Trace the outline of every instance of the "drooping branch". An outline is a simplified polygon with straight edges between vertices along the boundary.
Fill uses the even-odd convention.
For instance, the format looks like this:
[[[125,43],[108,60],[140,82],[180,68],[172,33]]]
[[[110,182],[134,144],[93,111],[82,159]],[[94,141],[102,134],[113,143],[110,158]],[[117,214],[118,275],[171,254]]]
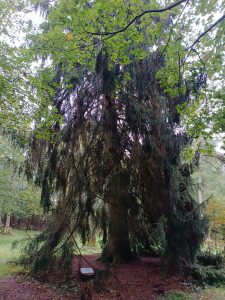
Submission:
[[[209,27],[209,28],[199,35],[197,39],[187,48],[185,49],[188,50],[189,50],[193,48],[201,39],[203,37],[207,34],[225,19],[225,15],[224,15],[220,18]]]
[[[206,155],[208,154],[201,155],[204,157],[215,158],[215,159],[220,161],[220,162],[224,164],[225,163],[225,159],[224,154],[223,154],[216,152],[211,155]]]
[[[109,36],[107,35],[113,36],[118,34],[119,33],[124,32],[136,21],[142,17],[147,14],[154,13],[159,13],[167,11],[172,9],[177,6],[181,5],[181,4],[190,1],[188,0],[181,0],[168,6],[164,8],[158,9],[152,9],[146,10],[141,13],[133,18],[125,27],[115,31],[111,32],[87,32],[88,34],[102,36]]]

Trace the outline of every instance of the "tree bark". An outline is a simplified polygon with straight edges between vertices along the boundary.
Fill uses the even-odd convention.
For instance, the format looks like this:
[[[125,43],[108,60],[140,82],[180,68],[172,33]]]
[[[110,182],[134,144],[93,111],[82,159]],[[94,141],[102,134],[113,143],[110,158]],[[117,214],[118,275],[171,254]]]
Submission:
[[[108,213],[109,223],[108,232],[107,251],[106,256],[107,254],[108,259],[114,263],[122,263],[130,260],[131,256],[131,253],[129,239],[129,234],[127,216],[127,210],[123,205],[121,200],[117,198],[112,201],[108,206]]]
[[[95,248],[96,244],[96,234],[94,233],[92,233],[89,239],[87,244],[89,245],[87,246],[94,246]]]
[[[10,221],[10,213],[8,213],[7,216],[6,222],[4,230],[4,234],[5,234],[9,233]]]
[[[103,79],[103,83],[104,103],[103,107],[104,111],[104,115],[103,120],[105,129],[104,132],[105,146],[104,151],[106,155],[105,167],[107,172],[106,182],[107,180],[107,195],[106,200],[108,204],[108,233],[107,242],[102,254],[102,259],[116,263],[121,263],[130,259],[131,255],[129,240],[129,234],[127,216],[127,210],[124,199],[128,193],[129,184],[121,164],[121,160],[123,151],[122,151],[120,138],[117,126],[117,110],[113,96],[113,75],[111,71],[105,70],[103,74],[107,75]]]
[[[202,177],[200,170],[201,161],[201,157],[200,155],[199,161],[199,165],[198,174],[199,172],[198,179],[198,199],[200,204],[204,202],[205,197],[204,196],[204,185]]]

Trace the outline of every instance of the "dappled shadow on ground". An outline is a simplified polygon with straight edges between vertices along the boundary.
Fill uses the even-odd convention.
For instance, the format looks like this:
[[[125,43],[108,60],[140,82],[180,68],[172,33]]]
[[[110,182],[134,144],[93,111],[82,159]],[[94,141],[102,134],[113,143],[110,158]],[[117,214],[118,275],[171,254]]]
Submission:
[[[106,300],[111,299],[147,300],[156,299],[158,295],[163,295],[171,291],[184,291],[188,289],[190,285],[183,277],[171,273],[164,277],[160,271],[160,262],[158,258],[145,257],[139,258],[128,264],[117,266],[111,266],[109,270],[99,262],[96,261],[97,255],[90,255],[85,257],[92,267],[97,268],[97,273],[94,285],[94,291],[93,300],[102,299]],[[78,259],[74,261],[74,271],[78,268],[79,264]],[[82,259],[82,266],[88,267],[88,263]]]
[[[179,275],[170,273],[165,277],[160,274],[160,266],[159,259],[147,257],[138,258],[131,263],[118,266],[106,266],[97,261],[98,255],[87,255],[83,258],[79,257],[74,257],[73,268],[73,275],[72,284],[69,290],[65,290],[63,283],[60,283],[60,276],[52,276],[49,280],[43,279],[39,281],[28,278],[25,279],[20,276],[13,276],[5,278],[0,278],[0,300],[45,300],[60,299],[64,300],[71,299],[79,299],[77,276],[78,267],[85,267],[92,266],[96,271],[96,276],[94,282],[93,300],[102,299],[107,300],[112,299],[147,300],[156,299],[158,295],[163,295],[172,291],[185,291],[190,290],[190,285],[184,278]]]

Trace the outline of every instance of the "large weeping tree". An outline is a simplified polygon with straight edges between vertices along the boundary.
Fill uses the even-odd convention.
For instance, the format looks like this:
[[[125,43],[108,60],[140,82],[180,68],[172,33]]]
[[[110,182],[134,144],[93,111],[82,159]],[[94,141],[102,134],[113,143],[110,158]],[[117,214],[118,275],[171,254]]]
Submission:
[[[196,252],[204,236],[207,224],[194,198],[191,174],[198,162],[197,153],[186,163],[181,156],[182,152],[193,141],[182,125],[177,109],[200,99],[200,94],[206,83],[206,74],[201,66],[194,62],[192,68],[186,68],[187,51],[179,36],[179,19],[185,7],[178,7],[187,1],[181,1],[162,10],[156,2],[154,12],[163,13],[158,17],[149,17],[148,13],[140,13],[150,5],[144,1],[139,1],[115,3],[93,2],[76,3],[61,1],[52,4],[48,2],[48,8],[46,12],[48,19],[35,47],[41,55],[50,55],[51,66],[43,68],[41,78],[49,83],[48,89],[37,92],[40,97],[44,97],[48,103],[44,105],[61,116],[51,123],[48,140],[39,140],[33,137],[27,164],[27,175],[35,180],[42,188],[41,202],[46,211],[51,211],[51,217],[45,231],[26,247],[35,273],[48,266],[60,253],[61,259],[57,260],[63,268],[70,268],[73,250],[76,245],[75,238],[79,235],[85,243],[96,229],[101,229],[103,250],[102,259],[113,262],[121,262],[129,260],[133,254],[143,250],[155,249],[164,257],[169,265],[190,267],[194,262]],[[38,135],[49,124],[46,118],[46,124],[37,125]],[[179,8],[173,16],[167,13],[175,7]],[[46,3],[41,2],[39,6],[46,9]]]

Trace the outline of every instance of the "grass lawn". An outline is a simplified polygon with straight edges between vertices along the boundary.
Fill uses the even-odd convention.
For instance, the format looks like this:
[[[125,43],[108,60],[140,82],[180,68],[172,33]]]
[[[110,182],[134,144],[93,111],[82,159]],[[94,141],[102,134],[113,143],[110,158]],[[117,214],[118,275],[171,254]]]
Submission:
[[[225,300],[225,288],[208,288],[204,290],[199,294],[201,295],[198,295],[194,298],[192,299],[197,300],[197,299],[202,300]]]
[[[16,272],[20,270],[19,266],[18,266],[12,263],[17,260],[20,254],[21,248],[21,247],[18,243],[18,246],[14,249],[12,249],[12,243],[17,240],[20,240],[29,236],[33,236],[38,233],[35,231],[27,231],[27,234],[25,230],[18,230],[14,229],[13,231],[12,229],[10,234],[4,234],[0,233],[0,277],[6,276]]]
[[[225,289],[223,288],[207,288],[209,289],[202,290],[199,292],[195,294],[196,293],[189,293],[177,292],[171,293],[166,296],[156,298],[158,299],[156,300],[225,300]]]
[[[30,236],[31,237],[38,233],[37,231],[33,231],[19,230],[13,229],[15,230],[11,230],[10,234],[4,234],[0,233],[0,277],[6,276],[14,273],[19,271],[20,267],[17,265],[12,262],[14,262],[19,258],[21,250],[21,243],[18,244],[16,248],[12,249],[12,243],[15,241],[23,239]],[[85,246],[83,246],[78,242],[79,245],[81,249],[82,254],[87,254],[100,253],[101,251],[100,247],[97,242],[96,246],[89,245]]]

